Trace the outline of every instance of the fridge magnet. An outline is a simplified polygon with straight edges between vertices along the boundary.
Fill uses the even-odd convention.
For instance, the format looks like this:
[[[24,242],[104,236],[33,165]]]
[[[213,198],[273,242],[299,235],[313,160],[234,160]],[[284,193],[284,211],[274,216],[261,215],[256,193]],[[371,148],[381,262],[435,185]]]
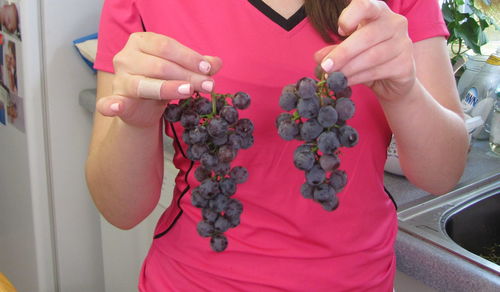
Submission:
[[[21,40],[20,24],[19,17],[18,1],[5,0],[0,8],[0,20],[2,31],[20,40]]]
[[[0,126],[3,125],[7,125],[7,106],[10,99],[8,90],[6,89],[4,85],[0,84]]]
[[[8,103],[7,108],[8,123],[13,126],[20,131],[24,133],[25,133],[24,111],[23,100],[16,95],[15,95],[11,93],[10,95],[10,99]]]
[[[6,108],[5,104],[1,99],[0,102],[0,126],[5,126],[6,124]]]
[[[14,42],[9,40],[3,45],[4,49],[5,71],[5,84],[11,93],[18,94],[18,90],[17,69],[16,46]]]

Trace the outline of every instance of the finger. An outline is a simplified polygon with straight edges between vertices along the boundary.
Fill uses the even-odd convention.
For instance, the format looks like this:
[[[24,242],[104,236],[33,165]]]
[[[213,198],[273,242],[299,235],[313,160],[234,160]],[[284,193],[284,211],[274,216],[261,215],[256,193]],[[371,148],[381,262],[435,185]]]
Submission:
[[[113,95],[114,96],[103,97],[99,99],[96,103],[96,110],[101,114],[108,117],[119,117],[123,119],[127,119],[132,117],[135,113],[139,103],[145,104],[151,108],[151,112],[157,112],[161,113],[167,105],[168,101],[162,100],[146,100],[134,99],[121,96]]]
[[[180,80],[164,80],[152,78],[147,78],[138,75],[120,74],[115,76],[113,83],[113,94],[133,98],[138,98],[162,100],[181,99],[188,98],[194,93],[194,89],[191,83]]]
[[[363,24],[374,20],[380,17],[385,13],[390,11],[386,4],[382,1],[374,0],[352,0],[348,6],[342,11],[338,21],[339,31],[338,31],[340,35],[345,36],[352,34],[358,27]]]
[[[131,35],[129,40],[137,46],[142,52],[172,61],[191,71],[203,74],[209,74],[212,70],[212,65],[210,62],[211,59],[206,58],[197,52],[185,46],[173,39],[160,34],[149,32],[143,32],[139,33],[135,33]]]
[[[342,66],[341,70],[348,79],[352,76],[357,74],[361,72],[388,62],[395,58],[396,58],[406,50],[411,50],[411,42],[408,44],[401,42],[395,42],[390,39],[371,47],[360,54],[351,59],[343,66]]]
[[[381,42],[391,38],[393,33],[384,27],[385,22],[378,22],[374,23],[371,23],[356,31],[337,46],[325,57],[321,63],[322,68],[327,72],[337,71],[341,71],[341,69],[348,61],[362,53],[369,48],[374,46]]]
[[[317,51],[314,55],[314,60],[317,62],[315,63],[319,63],[336,47],[338,46],[336,45],[331,45],[326,47],[325,47]]]
[[[348,78],[348,83],[350,87],[357,84],[364,84],[370,86],[375,81],[389,79],[396,81],[406,82],[413,74],[414,68],[413,59],[405,53],[402,53],[387,62],[383,63],[378,66],[375,66],[363,71],[361,71],[353,75]]]
[[[209,93],[213,90],[214,84],[213,79],[206,75],[195,73],[171,61],[152,55],[142,53],[135,55],[133,64],[123,54],[114,59],[115,67],[121,69],[116,71],[117,75],[131,75],[144,76],[149,78],[165,80],[184,80],[187,82],[191,83],[196,91]],[[220,61],[216,68],[211,69],[214,71],[220,69]]]

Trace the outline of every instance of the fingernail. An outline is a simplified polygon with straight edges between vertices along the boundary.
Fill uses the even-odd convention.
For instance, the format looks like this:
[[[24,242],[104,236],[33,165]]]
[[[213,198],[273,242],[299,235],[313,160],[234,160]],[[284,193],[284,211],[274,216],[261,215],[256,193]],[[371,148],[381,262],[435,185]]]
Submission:
[[[206,80],[208,81],[203,81],[201,85],[202,89],[208,92],[211,92],[213,90],[214,82],[212,81]]]
[[[344,36],[345,36],[345,33],[341,27],[339,25],[338,31],[339,35]]]
[[[118,112],[120,109],[120,104],[118,103],[114,103],[110,105],[110,109],[115,112]]]
[[[324,60],[321,64],[322,69],[326,72],[329,73],[330,73],[330,72],[333,68],[334,63],[333,62],[329,57],[328,59]]]
[[[205,61],[201,61],[199,64],[199,70],[203,73],[209,73],[209,72],[211,68],[211,67],[210,63],[209,63]]]
[[[191,88],[190,84],[183,84],[178,87],[178,92],[181,94],[190,94],[190,86]]]

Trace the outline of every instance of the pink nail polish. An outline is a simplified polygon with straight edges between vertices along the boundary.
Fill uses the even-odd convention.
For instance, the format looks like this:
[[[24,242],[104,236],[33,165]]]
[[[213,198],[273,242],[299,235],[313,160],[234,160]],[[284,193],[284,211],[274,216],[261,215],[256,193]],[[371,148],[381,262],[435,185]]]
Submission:
[[[213,89],[214,84],[213,81],[212,81],[206,80],[208,81],[203,81],[201,85],[202,89],[208,92],[211,92]]]
[[[181,94],[190,94],[190,88],[191,88],[190,84],[183,84],[178,87],[178,92]]]
[[[322,69],[326,72],[329,73],[330,73],[330,72],[333,68],[334,63],[333,62],[329,57],[328,59],[324,60],[321,64]]]
[[[199,64],[199,70],[203,73],[209,73],[209,72],[211,68],[211,67],[210,63],[209,63],[205,61],[201,61]]]
[[[120,109],[120,104],[118,103],[114,103],[110,105],[110,109],[115,112],[118,112]]]

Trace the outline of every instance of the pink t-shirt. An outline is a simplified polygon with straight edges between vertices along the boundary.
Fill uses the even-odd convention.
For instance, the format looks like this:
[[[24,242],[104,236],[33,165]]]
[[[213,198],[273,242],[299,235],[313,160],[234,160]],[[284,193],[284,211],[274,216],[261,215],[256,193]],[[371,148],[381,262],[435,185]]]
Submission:
[[[152,245],[140,275],[139,287],[140,291],[392,291],[395,263],[393,245],[397,231],[396,209],[383,188],[383,170],[391,132],[375,95],[365,86],[353,86],[353,99],[356,105],[356,115],[348,122],[359,131],[359,144],[352,148],[342,148],[341,167],[348,175],[348,186],[338,195],[340,204],[337,210],[327,213],[318,203],[302,198],[300,188],[305,180],[303,172],[295,168],[292,161],[293,153],[299,142],[287,142],[278,137],[274,119],[281,113],[278,101],[282,87],[306,76],[314,76],[313,53],[326,45],[301,11],[287,21],[275,14],[261,1],[211,0],[105,0],[99,34],[99,46],[95,69],[113,72],[112,58],[124,45],[130,33],[144,30],[167,35],[203,54],[221,57],[225,66],[214,76],[217,93],[247,92],[253,97],[250,108],[241,112],[240,117],[250,118],[255,124],[255,144],[249,149],[240,151],[232,165],[246,166],[250,175],[246,183],[239,185],[235,197],[245,205],[240,225],[225,232],[230,244],[223,253],[212,252],[208,239],[197,235],[196,225],[201,219],[201,210],[191,205],[191,190],[199,184],[194,177],[194,167],[174,142],[176,152],[174,163],[179,170],[172,203],[159,220]],[[408,17],[410,38],[415,41],[437,36],[446,36],[447,32],[436,0],[389,0],[388,4],[394,11]],[[166,134],[181,137],[183,129],[178,125],[166,125]],[[186,145],[180,141],[185,153]]]

